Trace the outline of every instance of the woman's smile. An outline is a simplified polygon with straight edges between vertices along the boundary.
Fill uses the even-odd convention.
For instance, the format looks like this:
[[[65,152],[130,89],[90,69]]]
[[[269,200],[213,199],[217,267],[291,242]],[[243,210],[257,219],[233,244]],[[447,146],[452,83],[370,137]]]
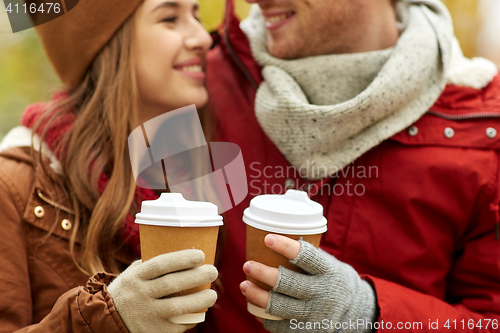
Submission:
[[[172,67],[176,70],[189,77],[198,81],[204,81],[206,75],[205,75],[203,67],[203,61],[200,57],[196,57],[176,64]]]

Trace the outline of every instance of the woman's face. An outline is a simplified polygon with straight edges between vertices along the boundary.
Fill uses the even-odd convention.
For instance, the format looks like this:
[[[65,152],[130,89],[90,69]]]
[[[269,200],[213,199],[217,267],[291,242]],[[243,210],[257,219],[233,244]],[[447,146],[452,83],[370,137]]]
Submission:
[[[208,97],[204,84],[205,76],[204,70],[205,56],[212,43],[211,37],[198,21],[198,5],[197,0],[145,0],[138,8],[135,14],[134,49],[136,62],[135,69],[139,94],[139,109],[141,123],[169,111],[192,104],[200,107],[207,103]]]

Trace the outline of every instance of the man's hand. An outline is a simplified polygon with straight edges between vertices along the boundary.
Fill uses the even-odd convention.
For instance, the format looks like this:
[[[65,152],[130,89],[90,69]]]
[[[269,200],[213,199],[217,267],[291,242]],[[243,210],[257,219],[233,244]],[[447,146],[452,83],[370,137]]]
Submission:
[[[292,260],[297,258],[301,248],[301,244],[297,241],[284,236],[270,234],[265,237],[265,243],[269,248],[282,255]],[[246,275],[262,282],[272,287],[275,286],[279,275],[279,269],[272,267],[253,261],[248,261],[243,266],[243,270]],[[250,281],[246,280],[240,284],[240,290],[247,299],[256,305],[262,308],[266,309],[270,298],[270,292],[264,290],[259,287]]]
[[[303,269],[305,273],[298,273],[283,267],[273,268],[253,261],[244,263],[243,271],[249,276],[273,287],[272,292],[267,292],[249,281],[241,282],[240,289],[249,301],[263,308],[272,315],[288,319],[297,319],[297,321],[317,322],[328,321],[348,328],[344,332],[350,332],[349,323],[362,319],[366,322],[374,322],[377,318],[377,307],[375,291],[367,282],[361,279],[356,271],[349,265],[339,261],[334,257],[302,240],[296,241],[283,236],[268,234],[265,239],[266,245],[278,253],[290,259],[291,263]],[[265,320],[264,325],[268,331],[277,333],[286,332],[296,332],[288,320],[277,321]],[[335,324],[326,328],[322,327],[321,332],[335,332]],[[356,332],[367,333],[373,331],[366,327],[355,328]]]

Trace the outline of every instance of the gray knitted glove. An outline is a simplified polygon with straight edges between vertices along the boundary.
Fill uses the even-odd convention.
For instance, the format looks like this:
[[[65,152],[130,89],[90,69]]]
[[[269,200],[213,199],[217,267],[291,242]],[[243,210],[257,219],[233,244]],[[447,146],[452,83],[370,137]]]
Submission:
[[[350,266],[339,261],[324,251],[317,249],[308,243],[301,240],[301,250],[296,259],[290,262],[303,269],[305,274],[294,272],[281,266],[277,282],[271,294],[266,311],[273,315],[284,318],[293,319],[279,321],[265,320],[264,326],[268,331],[276,333],[289,332],[361,332],[365,333],[372,332],[369,325],[366,329],[366,322],[375,323],[378,311],[375,292],[367,282],[361,279],[355,270]],[[307,322],[319,322],[321,325],[307,327]],[[358,319],[364,320],[365,325],[352,325],[357,323]]]
[[[203,251],[193,249],[170,253],[157,256],[143,263],[139,260],[133,263],[113,281],[109,285],[107,289],[112,298],[116,308],[125,324],[131,333],[149,333],[153,332],[180,333],[196,325],[182,325],[171,323],[167,319],[181,314],[192,313],[206,309],[212,306],[217,298],[216,292],[210,289],[190,295],[167,298],[162,298],[178,292],[212,282],[216,279],[218,273],[215,267],[211,265],[198,266],[205,260]]]

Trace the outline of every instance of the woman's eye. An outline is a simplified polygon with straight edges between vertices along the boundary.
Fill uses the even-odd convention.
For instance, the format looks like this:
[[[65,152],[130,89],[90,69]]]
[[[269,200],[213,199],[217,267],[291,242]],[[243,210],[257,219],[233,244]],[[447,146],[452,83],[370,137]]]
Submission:
[[[173,23],[175,23],[177,21],[178,17],[176,16],[171,16],[173,17],[168,17],[162,20],[162,22]]]

